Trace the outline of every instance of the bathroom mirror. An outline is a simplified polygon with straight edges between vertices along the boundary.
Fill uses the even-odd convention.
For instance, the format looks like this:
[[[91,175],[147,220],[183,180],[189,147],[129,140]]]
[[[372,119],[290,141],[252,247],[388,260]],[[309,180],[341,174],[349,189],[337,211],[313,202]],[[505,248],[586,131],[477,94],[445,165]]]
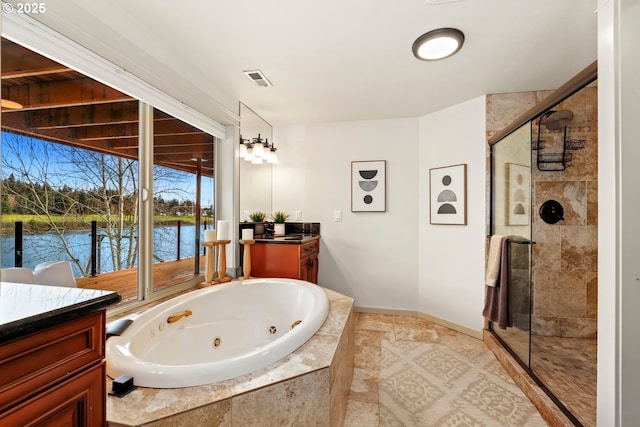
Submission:
[[[260,211],[270,216],[272,209],[272,164],[264,162],[261,164],[254,164],[240,157],[240,187],[239,191],[240,195],[240,222],[248,220],[248,215],[253,212]],[[240,102],[240,130],[241,138],[251,140],[258,137],[272,141],[272,126],[258,115],[251,108]]]

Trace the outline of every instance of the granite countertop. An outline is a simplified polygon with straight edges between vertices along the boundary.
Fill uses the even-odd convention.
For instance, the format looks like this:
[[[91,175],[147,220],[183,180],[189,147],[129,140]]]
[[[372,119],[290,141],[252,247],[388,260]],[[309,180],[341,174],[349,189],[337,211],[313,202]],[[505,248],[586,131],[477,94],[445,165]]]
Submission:
[[[118,292],[66,287],[25,284],[6,282],[0,282],[0,344],[56,324],[82,316],[105,308],[120,301],[121,297]]]
[[[254,239],[256,243],[267,243],[290,244],[301,244],[316,240],[320,238],[319,234],[289,234],[282,236],[266,237],[262,237],[256,236]]]

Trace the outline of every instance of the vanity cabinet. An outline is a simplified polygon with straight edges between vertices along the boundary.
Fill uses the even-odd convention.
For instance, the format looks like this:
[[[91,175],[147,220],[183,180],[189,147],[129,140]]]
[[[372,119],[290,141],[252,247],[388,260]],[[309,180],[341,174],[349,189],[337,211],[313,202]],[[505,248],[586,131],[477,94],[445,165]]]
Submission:
[[[318,270],[319,236],[295,240],[256,240],[256,244],[251,246],[251,276],[256,277],[274,277],[291,278],[305,280],[317,284]]]
[[[0,426],[40,426],[55,427],[70,426],[101,427],[106,424],[106,386],[105,331],[106,307],[120,301],[120,296],[116,292],[0,282]]]

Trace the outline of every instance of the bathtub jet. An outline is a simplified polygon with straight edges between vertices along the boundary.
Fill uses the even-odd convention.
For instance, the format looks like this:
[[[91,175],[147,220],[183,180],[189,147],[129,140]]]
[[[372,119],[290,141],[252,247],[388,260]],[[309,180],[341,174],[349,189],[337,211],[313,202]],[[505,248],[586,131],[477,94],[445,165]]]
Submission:
[[[177,388],[209,384],[241,376],[268,366],[293,352],[315,334],[325,321],[328,314],[329,303],[323,288],[311,283],[292,279],[253,279],[209,287],[181,295],[143,312],[119,335],[108,338],[106,346],[107,373],[112,379],[124,375],[133,377],[136,386],[159,388]]]

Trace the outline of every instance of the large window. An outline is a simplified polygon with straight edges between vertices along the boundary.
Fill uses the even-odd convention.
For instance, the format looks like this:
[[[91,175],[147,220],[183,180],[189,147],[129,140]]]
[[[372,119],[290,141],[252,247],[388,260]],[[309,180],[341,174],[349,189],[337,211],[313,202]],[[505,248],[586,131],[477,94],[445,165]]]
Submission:
[[[200,259],[199,243],[203,228],[214,222],[214,137],[203,131],[157,109],[147,118],[140,114],[141,102],[136,99],[8,40],[2,39],[2,211],[2,267],[33,267],[45,261],[64,260],[71,262],[78,286],[119,291],[125,301],[150,297],[150,292],[198,279]],[[141,221],[140,200],[148,200],[140,183],[140,173],[145,170],[151,170],[153,221]],[[144,280],[151,283],[139,284],[139,269],[149,261],[140,257],[142,245],[150,251],[153,275]],[[141,150],[141,125],[152,129],[152,151]],[[146,227],[152,231],[149,242],[142,239]]]
[[[153,259],[153,289],[157,290],[192,278],[195,272],[200,271],[200,264],[204,272],[204,259],[201,245],[204,227],[212,228],[214,223],[214,195],[213,186],[214,162],[213,137],[188,124],[162,113],[154,109],[153,148],[154,165],[153,170]]]

